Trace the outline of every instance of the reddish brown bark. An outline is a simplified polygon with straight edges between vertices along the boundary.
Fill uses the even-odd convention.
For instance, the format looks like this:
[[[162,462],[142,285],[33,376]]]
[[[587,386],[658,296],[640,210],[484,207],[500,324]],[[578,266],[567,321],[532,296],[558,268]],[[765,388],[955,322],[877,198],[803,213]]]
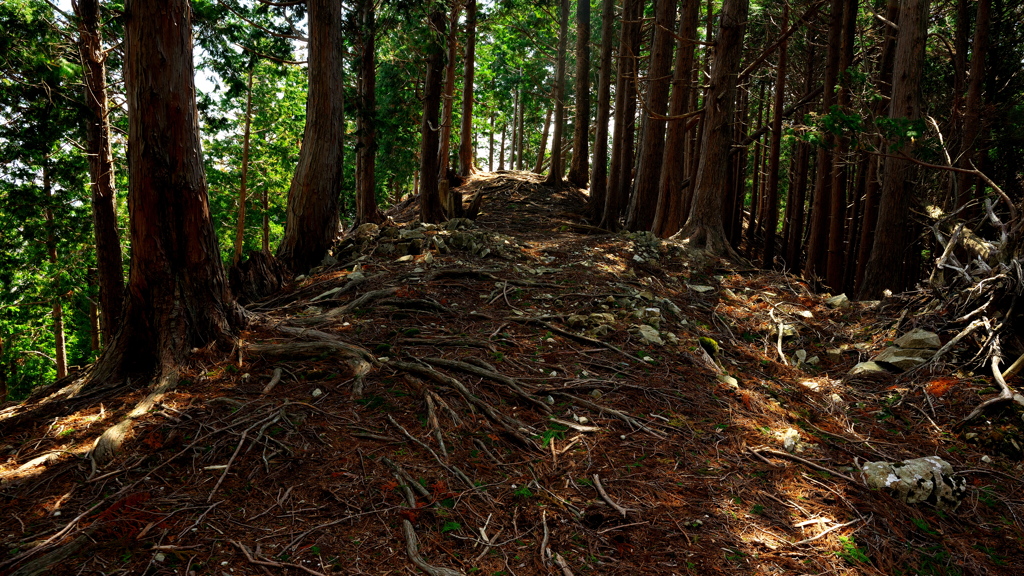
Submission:
[[[735,253],[726,239],[723,224],[723,201],[726,191],[732,144],[731,129],[735,104],[737,74],[741,57],[749,4],[749,0],[725,0],[722,8],[719,31],[714,50],[715,55],[708,91],[703,139],[703,151],[698,168],[692,208],[686,223],[680,234],[685,242],[694,250],[703,252],[705,255],[735,257]]]
[[[978,0],[978,4],[972,53],[968,91],[964,113],[963,138],[960,157],[957,163],[959,168],[970,169],[977,156],[978,140],[982,130],[981,117],[982,93],[985,77],[985,61],[989,43],[988,32],[991,20],[991,0]],[[970,189],[974,186],[975,176],[960,172],[957,183],[956,206],[960,207],[971,198]]]
[[[454,93],[456,76],[457,54],[458,45],[457,38],[459,14],[462,7],[462,0],[451,0],[451,10],[448,21],[448,28],[447,49],[448,53],[445,74],[445,80],[442,98],[443,110],[440,126],[439,170],[441,175],[446,175],[450,164],[450,156],[451,136],[453,121]]]
[[[79,47],[83,68],[86,106],[89,112],[86,128],[87,153],[89,161],[98,276],[101,328],[104,343],[109,342],[120,326],[124,296],[124,281],[122,256],[115,204],[114,165],[111,149],[105,61],[100,30],[98,0],[80,0],[72,4],[79,21]]]
[[[438,223],[444,219],[438,188],[439,170],[439,135],[437,130],[441,104],[442,82],[444,71],[444,47],[440,41],[445,29],[445,15],[439,11],[434,11],[429,18],[432,40],[426,48],[427,68],[424,90],[424,110],[421,125],[421,146],[419,179],[420,217],[423,222]]]
[[[356,149],[356,192],[355,196],[356,210],[356,225],[383,222],[384,218],[379,209],[376,198],[376,155],[377,149],[376,126],[376,83],[375,38],[376,34],[374,0],[363,0],[361,11],[361,27],[362,45],[359,57],[359,99],[357,123],[358,142]]]
[[[612,149],[604,211],[600,226],[609,230],[618,230],[619,220],[632,178],[633,156],[633,141],[635,129],[636,100],[635,79],[637,60],[636,55],[640,39],[640,19],[643,3],[639,0],[624,0],[623,15],[623,22],[620,30]]]
[[[253,71],[251,67],[248,72],[246,98],[246,107],[243,132],[243,139],[242,162],[240,179],[239,200],[236,224],[236,234],[234,246],[233,262],[236,266],[242,258],[246,217],[247,192],[252,112],[252,93]]]
[[[544,127],[542,133],[542,137],[539,146],[538,154],[533,171],[536,173],[542,173],[545,165],[545,158],[547,150],[546,146],[549,134],[553,110],[550,108],[546,111]]]
[[[642,110],[641,134],[636,176],[633,184],[626,224],[627,229],[635,231],[652,229],[657,208],[658,188],[661,178],[662,163],[664,154],[666,122],[664,117],[668,109],[668,102],[672,76],[673,25],[675,20],[675,0],[655,0],[655,22],[648,71],[646,102]]]
[[[344,130],[342,90],[337,89],[341,84],[342,52],[342,20],[340,0],[308,0],[309,41],[308,88],[304,136],[297,167],[289,189],[285,234],[276,254],[294,273],[303,273],[320,263],[337,237],[339,230],[339,198],[342,179],[341,146]]]
[[[776,71],[776,81],[774,89],[774,100],[768,168],[768,178],[766,194],[766,208],[764,222],[764,248],[762,262],[763,268],[773,268],[776,251],[776,231],[778,223],[778,210],[782,125],[782,117],[784,113],[784,108],[788,50],[788,41],[784,39],[779,47],[779,53]],[[786,37],[788,30],[789,10],[787,4],[783,14],[782,35]]]
[[[243,322],[242,312],[229,293],[210,216],[198,128],[193,69],[190,8],[187,0],[144,1],[130,0],[125,5],[125,77],[129,123],[129,150],[128,155],[131,264],[123,325],[98,362],[86,387],[121,385],[127,375],[173,370],[193,348],[201,348],[215,341],[232,341],[234,332]]]
[[[474,98],[475,60],[477,13],[476,0],[467,0],[466,6],[467,18],[466,27],[467,45],[464,60],[464,73],[459,158],[460,174],[464,177],[476,172],[473,133],[472,127]]]
[[[861,298],[878,298],[886,288],[899,292],[910,287],[915,279],[913,251],[913,229],[910,225],[910,211],[915,195],[909,180],[914,167],[910,161],[894,156],[886,156],[876,233],[860,293]],[[923,71],[929,0],[903,0],[901,4],[893,78],[893,93],[889,114],[891,120],[915,120],[921,117],[920,94]],[[895,143],[899,153],[910,154],[913,149],[912,143],[905,140]]]
[[[608,124],[611,113],[610,98],[612,55],[614,36],[614,25],[615,4],[614,0],[603,0],[602,9],[602,21],[600,67],[597,91],[596,131],[593,154],[593,168],[588,211],[592,222],[600,222],[603,216],[608,183]]]
[[[564,104],[568,26],[569,0],[561,0],[559,10],[559,31],[553,95],[554,103],[554,122],[550,169],[544,184],[551,186],[561,186],[563,182],[563,167],[562,144],[565,108]]]
[[[696,119],[681,118],[689,112],[692,93],[692,80],[694,69],[695,40],[699,14],[699,2],[692,1],[684,3],[678,30],[669,115],[672,119],[668,121],[661,176],[658,188],[658,202],[652,231],[661,237],[668,237],[678,231],[682,224],[682,201],[684,182],[688,175],[687,164],[688,130],[695,124]]]
[[[576,110],[573,139],[573,155],[567,179],[574,187],[586,188],[590,179],[589,133],[590,125],[590,51],[589,43],[591,34],[590,19],[591,9],[589,0],[578,0],[576,15],[576,69],[575,86]]]

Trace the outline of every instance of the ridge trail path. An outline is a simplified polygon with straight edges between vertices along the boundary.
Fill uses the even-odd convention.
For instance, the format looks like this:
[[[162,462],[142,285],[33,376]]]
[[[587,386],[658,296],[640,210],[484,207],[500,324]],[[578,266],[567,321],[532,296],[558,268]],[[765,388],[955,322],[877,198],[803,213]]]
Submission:
[[[143,392],[127,392],[98,404],[15,425],[13,406],[0,411],[0,574],[479,574],[483,575],[792,574],[1019,574],[1024,568],[1020,545],[1020,481],[990,474],[970,478],[993,488],[946,516],[926,507],[910,507],[862,486],[855,462],[905,459],[940,453],[958,469],[977,468],[970,446],[933,428],[976,405],[975,389],[963,381],[929,408],[920,387],[888,376],[844,377],[851,366],[882,346],[899,311],[828,307],[799,280],[779,273],[690,264],[680,246],[642,234],[608,234],[582,222],[583,191],[545,188],[534,173],[505,172],[474,175],[461,189],[465,199],[485,193],[479,218],[423,227],[400,208],[391,212],[395,224],[360,227],[337,246],[332,260],[278,294],[246,306],[257,318],[230,356],[201,350],[182,372],[182,382],[138,422],[117,459],[94,471],[85,456],[98,434],[137,404]],[[797,459],[785,455],[782,437],[798,434]],[[818,363],[793,366],[798,349]]]

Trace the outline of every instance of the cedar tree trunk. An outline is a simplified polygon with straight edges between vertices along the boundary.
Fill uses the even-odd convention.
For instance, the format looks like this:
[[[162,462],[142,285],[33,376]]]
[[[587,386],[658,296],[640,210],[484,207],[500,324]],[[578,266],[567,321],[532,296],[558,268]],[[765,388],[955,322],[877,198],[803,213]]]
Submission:
[[[615,4],[614,0],[603,0],[602,9],[602,20],[600,66],[597,101],[596,130],[593,154],[593,169],[588,208],[591,221],[598,224],[602,219],[607,191],[608,159],[608,125],[611,111],[610,104],[611,69],[612,65],[612,51],[614,39],[614,25]]]
[[[362,49],[360,54],[359,71],[358,142],[356,164],[356,225],[383,222],[384,218],[379,209],[376,200],[376,178],[375,161],[377,148],[375,119],[376,115],[375,21],[374,0],[363,0],[361,23]]]
[[[239,201],[236,225],[236,233],[233,257],[233,264],[238,265],[242,257],[246,216],[247,192],[247,182],[249,163],[252,110],[252,89],[254,64],[248,71],[246,99],[246,109],[244,122],[243,137],[242,162],[240,180]]]
[[[420,206],[420,217],[423,222],[434,223],[441,222],[444,218],[438,187],[439,177],[439,147],[438,120],[440,112],[442,85],[445,58],[443,40],[445,32],[445,15],[439,11],[433,11],[429,17],[430,35],[431,41],[426,48],[427,60],[427,67],[424,91],[424,110],[421,125],[421,144],[419,186]]]
[[[469,176],[477,171],[475,164],[474,142],[472,125],[474,101],[474,87],[477,12],[476,0],[467,0],[466,8],[467,14],[466,30],[467,42],[466,52],[464,60],[464,78],[459,156],[460,175]]]
[[[305,129],[299,159],[288,194],[285,234],[276,254],[293,273],[304,273],[321,262],[337,236],[339,227],[339,198],[342,181],[341,146],[344,131],[343,92],[340,88],[343,55],[342,46],[342,17],[340,0],[307,0],[309,28],[309,62],[308,66],[309,88],[307,97]]]
[[[567,180],[575,187],[586,188],[590,180],[589,153],[590,101],[590,38],[591,34],[590,19],[591,13],[590,0],[578,0],[576,15],[576,73],[575,84],[576,112],[573,139],[573,155]]]
[[[562,140],[563,136],[565,107],[564,108],[568,22],[569,0],[560,0],[559,15],[559,31],[553,95],[554,105],[554,123],[550,170],[544,185],[560,187],[563,182]]]

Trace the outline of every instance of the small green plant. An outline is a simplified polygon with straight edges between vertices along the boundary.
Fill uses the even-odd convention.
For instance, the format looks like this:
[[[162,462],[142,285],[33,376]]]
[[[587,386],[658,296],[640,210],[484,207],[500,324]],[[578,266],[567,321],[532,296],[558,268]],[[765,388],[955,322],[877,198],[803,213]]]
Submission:
[[[309,551],[313,554],[320,555],[321,551],[319,547],[320,546],[314,545],[309,548]]]
[[[441,533],[445,533],[450,532],[457,531],[462,529],[462,525],[458,522],[452,521],[447,521],[442,525],[441,529]]]
[[[518,498],[528,499],[534,496],[533,492],[525,485],[518,487],[514,492],[513,495]]]
[[[934,536],[938,536],[938,534],[935,530],[931,529],[928,523],[925,519],[921,518],[912,518],[911,521],[917,528],[926,533]]]
[[[870,563],[870,559],[867,555],[865,550],[861,548],[857,545],[853,536],[840,536],[839,539],[842,549],[834,554],[851,564],[864,563]]]
[[[763,505],[757,504],[751,508],[750,513],[756,515],[762,515],[765,509]]]

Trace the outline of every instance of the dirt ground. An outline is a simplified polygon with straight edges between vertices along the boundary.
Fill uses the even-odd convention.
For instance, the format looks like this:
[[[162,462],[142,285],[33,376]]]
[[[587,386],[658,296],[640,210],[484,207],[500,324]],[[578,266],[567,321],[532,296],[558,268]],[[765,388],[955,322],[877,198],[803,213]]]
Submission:
[[[197,350],[182,382],[136,423],[116,460],[95,468],[87,453],[101,432],[121,419],[145,394],[139,383],[129,383],[113,396],[0,407],[0,574],[477,574],[481,575],[1024,574],[1020,409],[1015,404],[962,431],[953,427],[992,391],[990,379],[948,362],[908,375],[846,376],[848,370],[912,327],[939,329],[940,313],[914,315],[915,295],[831,309],[800,280],[780,273],[690,263],[675,244],[653,245],[646,236],[605,233],[582,223],[583,193],[545,188],[532,173],[504,172],[477,175],[463,189],[486,194],[478,220],[423,229],[396,212],[396,224],[338,246],[338,260],[263,302],[247,305],[258,317],[231,354]],[[857,464],[939,455],[967,480],[968,494],[955,512],[897,502],[890,494],[865,488]],[[800,435],[795,458],[784,450],[781,438],[790,428]],[[794,366],[798,349],[818,362]]]

